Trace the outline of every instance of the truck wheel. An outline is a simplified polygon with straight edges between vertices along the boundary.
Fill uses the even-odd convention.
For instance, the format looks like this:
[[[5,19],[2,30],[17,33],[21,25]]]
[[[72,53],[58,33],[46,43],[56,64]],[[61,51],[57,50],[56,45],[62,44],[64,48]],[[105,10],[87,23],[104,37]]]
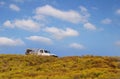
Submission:
[[[59,56],[53,55],[51,56],[56,57],[57,57]]]

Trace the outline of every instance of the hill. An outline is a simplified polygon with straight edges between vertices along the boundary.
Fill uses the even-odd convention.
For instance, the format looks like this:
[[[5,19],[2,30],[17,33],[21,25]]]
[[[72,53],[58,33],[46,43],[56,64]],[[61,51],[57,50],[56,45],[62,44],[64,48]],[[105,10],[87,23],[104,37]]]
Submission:
[[[76,56],[62,57],[58,58],[54,57],[46,57],[30,55],[26,56],[27,55],[2,55],[1,53],[0,58],[0,79],[120,79],[120,57],[116,57],[98,56],[88,56],[90,55],[82,56]]]

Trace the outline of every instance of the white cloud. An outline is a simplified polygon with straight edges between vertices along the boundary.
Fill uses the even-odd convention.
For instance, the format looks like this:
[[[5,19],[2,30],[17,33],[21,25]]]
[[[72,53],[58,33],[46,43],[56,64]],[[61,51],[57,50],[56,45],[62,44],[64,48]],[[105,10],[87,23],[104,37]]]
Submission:
[[[13,24],[8,20],[4,22],[3,25],[4,26],[12,28],[14,28]]]
[[[73,43],[69,45],[71,48],[80,49],[84,49],[86,48],[82,45],[77,43]]]
[[[94,10],[98,10],[98,8],[96,7],[90,7]]]
[[[84,22],[88,19],[86,19],[86,15],[87,9],[86,10],[83,6],[81,9],[83,13],[84,12],[86,14],[82,15],[79,13],[73,10],[65,11],[60,10],[53,7],[49,5],[44,5],[46,6],[36,8],[36,12],[35,10],[36,15],[43,15],[50,16],[63,20],[74,23]],[[87,15],[88,17],[88,12]]]
[[[91,16],[90,15],[90,13],[89,15],[87,8],[86,8],[83,6],[78,7],[80,8],[82,16],[86,19]]]
[[[0,1],[0,6],[4,5],[6,3],[2,1],[1,3]]]
[[[44,30],[47,32],[51,33],[54,37],[58,39],[62,39],[66,37],[77,36],[80,34],[75,30],[70,28],[66,28],[65,30],[59,28],[53,27],[48,27]]]
[[[42,15],[37,15],[33,16],[33,20],[34,19],[42,21],[46,21],[44,16]]]
[[[15,20],[14,25],[19,28],[26,30],[30,30],[34,31],[39,30],[39,24],[36,22],[30,19],[24,20],[26,19],[21,19],[23,20]]]
[[[0,37],[0,46],[16,46],[25,45],[25,43],[20,39],[12,39],[5,37]]]
[[[44,43],[48,44],[52,44],[52,40],[48,38],[40,36],[32,36],[25,38],[32,41],[34,41]]]
[[[120,41],[118,41],[116,42],[115,43],[116,46],[120,46]]]
[[[103,24],[109,24],[113,21],[111,19],[107,18],[101,21]]]
[[[40,7],[36,8],[35,12],[36,14],[33,18],[37,19],[37,20],[41,19],[40,20],[44,17],[42,16],[52,16],[52,17],[60,19],[66,21],[73,23],[82,23],[85,29],[86,28],[88,30],[96,30],[97,29],[96,26],[89,22],[88,19],[90,17],[90,13],[88,13],[88,9],[83,6],[78,7],[80,8],[80,11],[79,12],[72,10],[65,11],[57,9],[49,5],[47,5]],[[63,36],[59,34],[57,34],[61,37],[60,38],[64,37],[64,34]],[[56,34],[53,35],[56,37]]]
[[[120,15],[120,9],[118,9],[117,11],[116,9],[116,14]]]
[[[83,25],[85,29],[90,30],[96,30],[97,29],[96,26],[88,22]]]
[[[81,12],[87,12],[87,10],[84,6],[80,6]]]
[[[15,20],[12,22],[8,20],[3,23],[3,26],[11,28],[15,28],[15,27],[26,30],[31,31],[39,31],[40,27],[40,24],[36,22],[31,19],[20,19],[22,20],[16,19],[18,20]]]
[[[13,4],[10,4],[9,8],[15,11],[20,11],[20,9],[17,5]]]

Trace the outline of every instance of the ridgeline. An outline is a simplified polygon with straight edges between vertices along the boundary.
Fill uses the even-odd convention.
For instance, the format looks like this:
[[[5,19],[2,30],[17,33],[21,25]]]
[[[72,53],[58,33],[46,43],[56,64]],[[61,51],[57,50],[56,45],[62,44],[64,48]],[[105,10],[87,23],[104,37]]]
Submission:
[[[92,56],[88,55],[84,56],[77,56],[59,57],[47,57],[43,56],[27,55],[5,55],[1,54],[0,57],[0,79],[120,79],[120,57],[116,57],[98,56]]]

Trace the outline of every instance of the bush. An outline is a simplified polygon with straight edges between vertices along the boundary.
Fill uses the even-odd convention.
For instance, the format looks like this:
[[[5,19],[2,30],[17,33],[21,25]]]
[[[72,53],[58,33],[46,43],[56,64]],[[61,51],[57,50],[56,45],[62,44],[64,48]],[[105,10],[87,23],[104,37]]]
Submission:
[[[0,55],[0,79],[119,79],[120,77],[120,57],[111,57],[93,56],[89,55],[83,56],[73,56],[57,58],[55,57],[51,57],[37,56],[31,55],[25,56],[27,55]]]

